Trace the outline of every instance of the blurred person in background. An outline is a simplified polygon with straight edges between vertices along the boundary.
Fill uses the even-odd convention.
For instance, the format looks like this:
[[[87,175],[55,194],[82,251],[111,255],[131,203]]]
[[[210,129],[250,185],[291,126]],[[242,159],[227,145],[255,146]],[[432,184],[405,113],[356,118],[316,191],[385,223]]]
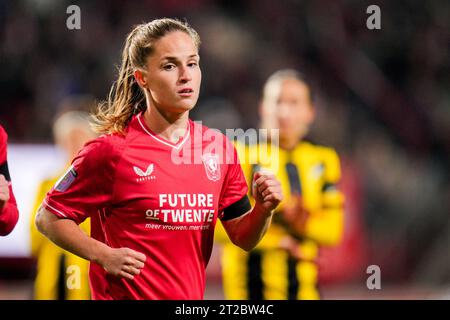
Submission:
[[[340,160],[334,149],[309,143],[304,140],[315,117],[311,88],[307,80],[295,70],[286,69],[277,72],[270,76],[265,85],[260,110],[263,129],[279,129],[279,147],[274,143],[266,145],[262,142],[252,145],[239,147],[241,162],[246,178],[250,181],[253,174],[262,168],[270,169],[281,182],[284,199],[275,212],[272,224],[266,235],[254,250],[249,253],[231,245],[223,236],[223,231],[217,232],[217,239],[224,243],[222,260],[223,286],[226,299],[320,299],[320,294],[317,286],[318,278],[318,255],[320,246],[332,246],[338,244],[343,232],[343,195],[337,188],[340,178]],[[250,160],[254,155],[259,157],[255,160]]]
[[[7,157],[7,140],[8,138],[6,132],[0,124],[0,236],[5,236],[12,232],[18,220],[19,215],[17,206],[15,198],[12,189],[11,180],[8,168]]]
[[[38,231],[34,223],[37,211],[46,194],[57,182],[62,173],[41,182],[39,187],[30,221],[31,254],[37,260],[37,271],[34,286],[34,298],[38,300],[85,300],[90,299],[90,292],[88,280],[88,272],[89,262],[57,246]],[[72,100],[69,104],[73,104],[73,110],[62,112],[56,119],[53,126],[53,132],[55,143],[64,151],[67,161],[71,161],[88,141],[94,139],[96,135],[91,128],[89,122],[89,115],[80,104],[93,106],[94,102],[86,99]],[[90,235],[90,220],[86,219],[79,227],[85,234]]]

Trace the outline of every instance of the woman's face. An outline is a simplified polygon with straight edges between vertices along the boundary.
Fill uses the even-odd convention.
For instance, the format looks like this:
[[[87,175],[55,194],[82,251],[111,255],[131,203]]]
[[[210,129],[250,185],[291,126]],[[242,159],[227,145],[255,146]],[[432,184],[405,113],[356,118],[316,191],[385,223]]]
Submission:
[[[280,139],[285,140],[294,140],[303,139],[308,132],[311,125],[314,119],[314,109],[311,102],[310,91],[307,85],[302,82],[295,79],[287,79],[273,87],[272,96],[270,100],[263,103],[263,122],[270,124],[270,128],[279,128]]]
[[[151,104],[163,112],[176,113],[181,113],[191,110],[195,105],[198,99],[201,81],[201,71],[199,65],[199,59],[198,50],[192,38],[184,32],[176,31],[167,34],[154,43],[154,52],[148,57],[146,71],[143,75],[144,85],[149,93]]]

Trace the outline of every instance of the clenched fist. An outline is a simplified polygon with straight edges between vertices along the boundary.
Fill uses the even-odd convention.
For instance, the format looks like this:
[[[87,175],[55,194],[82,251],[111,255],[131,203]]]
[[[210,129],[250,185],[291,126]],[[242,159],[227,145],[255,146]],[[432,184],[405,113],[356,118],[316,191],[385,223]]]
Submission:
[[[276,208],[283,198],[282,194],[281,185],[273,173],[266,171],[261,170],[261,171],[255,173],[253,178],[252,191],[253,196],[257,203],[264,209],[269,212]]]
[[[8,201],[10,197],[9,190],[9,183],[4,176],[0,174],[0,209],[2,209]]]
[[[128,248],[109,248],[107,253],[99,262],[103,267],[107,273],[120,277],[132,280],[134,279],[134,276],[139,275],[141,270],[144,266],[146,256],[141,253]]]

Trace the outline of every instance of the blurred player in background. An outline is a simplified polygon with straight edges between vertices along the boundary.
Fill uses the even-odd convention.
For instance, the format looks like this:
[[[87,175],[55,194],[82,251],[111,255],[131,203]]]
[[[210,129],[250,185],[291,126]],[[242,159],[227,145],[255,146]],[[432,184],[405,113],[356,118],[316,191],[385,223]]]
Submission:
[[[254,247],[270,225],[273,210],[282,199],[280,185],[273,175],[265,173],[255,173],[255,207],[251,207],[247,194],[247,185],[233,145],[225,136],[189,120],[189,112],[198,101],[201,79],[198,53],[200,42],[197,32],[185,23],[167,17],[136,26],[128,36],[124,47],[119,77],[111,92],[109,101],[100,106],[96,119],[97,129],[104,134],[85,146],[64,176],[47,195],[36,218],[38,229],[58,245],[92,262],[90,266],[91,291],[94,299],[203,299],[205,284],[205,269],[211,255],[216,219],[220,218],[232,242],[248,251]],[[78,225],[91,216],[91,238],[82,232]]]
[[[7,159],[7,140],[8,138],[6,132],[0,124],[0,236],[5,236],[9,234],[14,228],[18,220],[19,215],[15,198],[12,190],[10,174],[9,173]]]
[[[227,299],[320,299],[317,286],[318,274],[317,260],[320,246],[331,246],[339,243],[343,229],[343,197],[337,187],[340,177],[340,165],[338,156],[334,150],[330,148],[312,144],[303,140],[313,122],[315,115],[312,98],[311,87],[301,74],[293,70],[281,70],[272,75],[265,84],[260,111],[263,129],[279,129],[279,150],[277,146],[257,144],[239,148],[242,166],[248,180],[251,181],[251,176],[263,166],[272,170],[281,182],[284,198],[274,215],[273,222],[265,237],[252,252],[247,253],[231,245],[226,241],[223,248],[222,265],[224,293]],[[217,232],[217,239],[224,241],[223,232]],[[243,161],[249,159],[254,155],[258,155],[256,161]],[[262,147],[267,148],[268,152],[259,152]]]
[[[83,300],[90,299],[90,292],[88,280],[88,272],[89,262],[62,249],[46,238],[38,231],[34,223],[37,211],[47,192],[54,186],[61,175],[61,173],[56,176],[42,182],[39,188],[30,222],[31,254],[37,261],[37,272],[34,287],[34,298],[40,300]],[[57,117],[53,126],[53,135],[56,144],[64,151],[67,161],[71,161],[81,149],[86,142],[95,138],[96,134],[92,130],[89,123],[89,115],[84,108],[75,106],[80,103],[93,105],[94,102],[87,99],[72,100],[73,110],[64,112]],[[90,220],[88,219],[79,225],[85,234],[90,235]]]

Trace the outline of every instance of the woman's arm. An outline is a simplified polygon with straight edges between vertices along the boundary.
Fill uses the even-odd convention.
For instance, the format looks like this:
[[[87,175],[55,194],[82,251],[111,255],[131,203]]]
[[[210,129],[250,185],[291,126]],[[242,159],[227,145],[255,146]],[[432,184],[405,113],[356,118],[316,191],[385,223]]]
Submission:
[[[102,266],[109,274],[133,280],[134,276],[139,274],[144,265],[146,259],[145,255],[128,248],[112,248],[101,242],[87,236],[73,220],[59,218],[55,215],[41,206],[36,217],[35,223],[38,230],[58,246],[76,255]]]
[[[9,234],[14,228],[18,220],[19,215],[15,199],[12,190],[10,183],[8,182],[3,174],[0,174],[0,236],[5,236]]]
[[[262,238],[269,227],[271,222],[273,210],[281,202],[282,198],[281,186],[279,182],[272,173],[268,173],[256,172],[253,179],[252,193],[255,199],[255,205],[250,211],[243,215],[234,219],[222,221],[224,228],[232,242],[236,245],[247,251],[252,250]]]

